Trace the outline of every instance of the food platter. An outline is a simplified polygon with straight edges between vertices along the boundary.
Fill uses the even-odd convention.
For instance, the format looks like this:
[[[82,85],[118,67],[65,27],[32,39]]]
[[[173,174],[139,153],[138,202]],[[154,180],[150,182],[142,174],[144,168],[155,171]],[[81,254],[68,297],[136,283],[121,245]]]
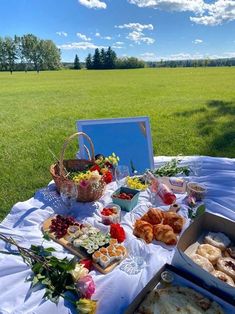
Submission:
[[[77,247],[76,247],[64,237],[58,238],[56,237],[55,233],[51,232],[50,231],[50,227],[55,216],[53,216],[44,221],[42,227],[42,231],[47,233],[52,240],[60,244],[61,245],[73,254],[78,257],[82,259],[87,258],[91,258],[91,256],[84,251]],[[127,255],[127,252],[125,248],[125,254],[123,254],[122,258],[118,260],[113,261],[111,264],[106,267],[103,267],[99,264],[93,261],[93,265],[96,270],[103,274],[106,274],[112,271]]]

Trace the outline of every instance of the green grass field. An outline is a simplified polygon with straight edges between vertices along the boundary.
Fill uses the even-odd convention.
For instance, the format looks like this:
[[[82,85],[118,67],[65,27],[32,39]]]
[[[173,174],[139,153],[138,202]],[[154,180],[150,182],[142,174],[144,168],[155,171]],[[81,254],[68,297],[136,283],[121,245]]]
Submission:
[[[152,69],[97,71],[68,71],[33,73],[0,73],[0,130],[1,134],[0,151],[0,221],[7,214],[14,203],[27,199],[32,196],[36,189],[46,186],[51,179],[48,169],[53,160],[48,148],[49,146],[58,156],[65,137],[76,131],[75,122],[79,119],[91,119],[109,117],[121,117],[146,115],[150,117],[154,150],[154,155],[192,155],[196,154],[205,155],[234,157],[235,153],[235,68],[191,68],[179,69]],[[70,158],[76,150],[76,142],[67,154]]]

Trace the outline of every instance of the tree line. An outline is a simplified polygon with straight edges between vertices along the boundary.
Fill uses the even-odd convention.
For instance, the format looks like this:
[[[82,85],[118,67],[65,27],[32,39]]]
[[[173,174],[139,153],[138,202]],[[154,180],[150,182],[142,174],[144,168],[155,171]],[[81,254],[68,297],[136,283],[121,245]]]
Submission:
[[[92,69],[98,70],[99,69],[124,69],[139,68],[143,68],[145,67],[145,63],[133,57],[119,58],[117,56],[114,50],[113,51],[109,46],[107,50],[106,51],[103,47],[100,51],[97,47],[97,49],[95,49],[94,55],[90,54],[89,53],[85,61],[86,68],[89,70]],[[74,64],[75,66],[75,61]]]
[[[235,66],[235,58],[221,58],[219,59],[204,59],[184,60],[171,60],[163,61],[163,60],[156,62],[146,62],[146,66],[149,67],[165,67],[169,68],[184,67],[209,67],[228,66]]]
[[[35,70],[38,72],[41,70],[56,70],[60,68],[61,64],[61,59],[60,50],[56,46],[52,40],[44,40],[39,38],[32,34],[27,34],[22,36],[6,37],[4,38],[0,37],[0,71],[10,71],[11,73],[15,70],[21,70],[26,71],[31,70]]]

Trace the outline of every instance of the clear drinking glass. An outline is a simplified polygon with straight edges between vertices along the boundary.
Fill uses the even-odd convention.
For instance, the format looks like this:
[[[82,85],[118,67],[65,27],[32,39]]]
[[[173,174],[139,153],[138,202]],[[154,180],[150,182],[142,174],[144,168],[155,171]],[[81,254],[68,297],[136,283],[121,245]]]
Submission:
[[[124,260],[120,267],[120,269],[129,275],[135,275],[139,273],[142,269],[146,267],[146,263],[143,257],[141,256],[130,256]]]
[[[76,201],[77,197],[77,188],[75,184],[72,184],[62,183],[60,189],[60,195],[62,200],[66,207],[68,207],[69,211],[71,210],[72,206]]]
[[[191,161],[190,166],[190,171],[191,169],[190,174],[192,176],[197,176],[197,177],[201,175],[202,165],[202,160],[199,158],[197,157]]]
[[[118,186],[119,187],[124,184],[125,181],[124,180],[126,177],[130,175],[128,166],[124,165],[118,165],[115,169],[115,176],[116,182]]]

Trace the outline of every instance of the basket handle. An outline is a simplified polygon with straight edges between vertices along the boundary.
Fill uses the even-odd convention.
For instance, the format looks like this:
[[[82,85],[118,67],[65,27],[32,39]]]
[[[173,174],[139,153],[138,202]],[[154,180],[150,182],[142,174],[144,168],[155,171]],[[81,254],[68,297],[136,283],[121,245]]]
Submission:
[[[95,160],[94,146],[93,143],[91,139],[86,133],[82,132],[77,132],[73,134],[66,139],[63,145],[60,157],[59,164],[60,175],[63,176],[64,176],[64,166],[63,164],[65,151],[67,147],[67,146],[71,140],[75,137],[80,136],[84,136],[88,141],[90,145],[91,149],[91,157],[90,159],[93,163]]]

